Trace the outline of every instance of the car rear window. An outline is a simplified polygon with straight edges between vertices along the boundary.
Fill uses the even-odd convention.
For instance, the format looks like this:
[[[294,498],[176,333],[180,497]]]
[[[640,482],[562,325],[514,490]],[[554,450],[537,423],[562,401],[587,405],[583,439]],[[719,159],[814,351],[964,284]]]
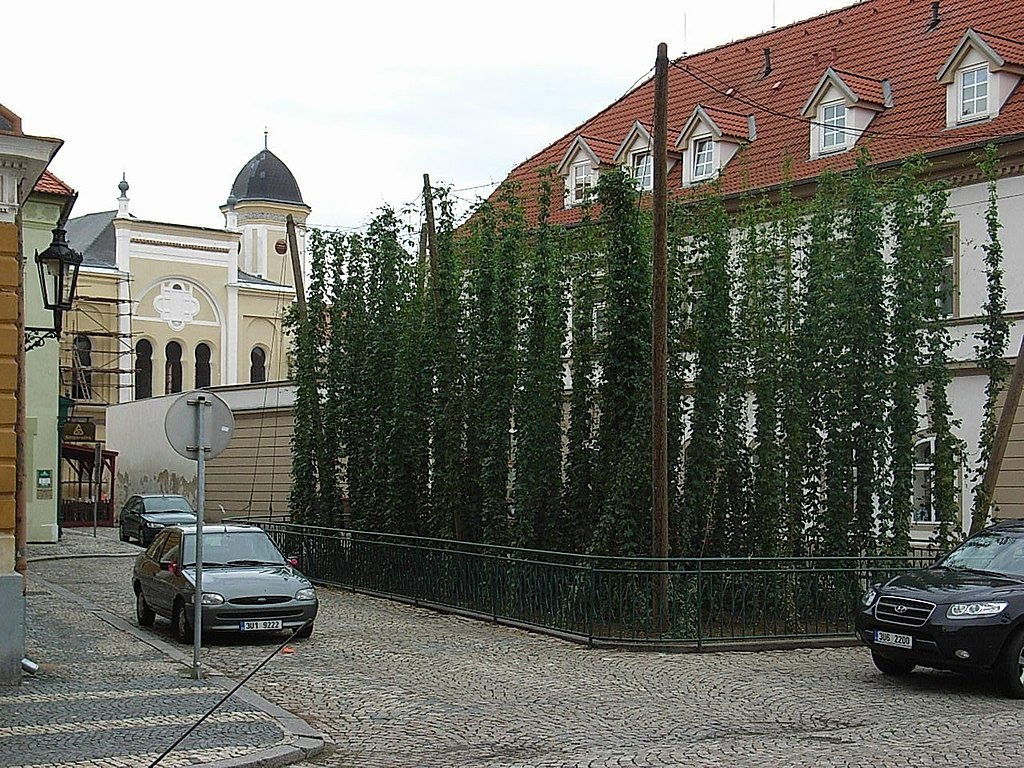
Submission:
[[[169,497],[155,497],[144,499],[145,512],[186,512],[191,513],[195,511],[184,497],[171,496]]]

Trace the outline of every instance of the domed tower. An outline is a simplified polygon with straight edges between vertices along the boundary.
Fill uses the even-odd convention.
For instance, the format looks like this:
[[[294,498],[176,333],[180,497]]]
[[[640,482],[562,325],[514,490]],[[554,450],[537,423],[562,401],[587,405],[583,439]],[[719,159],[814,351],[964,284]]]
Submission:
[[[287,250],[286,217],[290,213],[296,222],[299,254],[304,278],[308,272],[306,252],[306,220],[311,209],[304,202],[298,185],[292,173],[285,163],[266,147],[245,164],[236,176],[226,203],[220,207],[225,216],[225,227],[242,232],[238,268],[249,275],[276,283],[293,285],[290,257]]]

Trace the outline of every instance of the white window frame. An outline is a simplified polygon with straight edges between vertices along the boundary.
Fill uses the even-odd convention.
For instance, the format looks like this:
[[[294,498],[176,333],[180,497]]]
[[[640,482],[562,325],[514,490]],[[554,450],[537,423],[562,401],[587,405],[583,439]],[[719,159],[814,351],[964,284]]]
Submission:
[[[692,157],[691,170],[691,180],[696,181],[707,179],[713,176],[715,172],[715,143],[713,137],[705,136],[694,138],[691,144]],[[701,150],[705,145],[708,150],[707,157],[702,159]],[[702,166],[706,166],[706,170],[702,171],[700,170]]]
[[[575,163],[570,167],[569,178],[570,204],[575,205],[583,203],[586,199],[588,195],[588,191],[593,187],[593,171],[590,163],[585,161]],[[578,183],[579,175],[580,170],[584,173],[582,183]]]
[[[957,123],[966,123],[987,118],[991,115],[992,79],[988,64],[983,64],[962,69],[957,76]],[[976,80],[969,85],[965,82],[967,77],[983,71],[985,75],[984,83],[985,91],[984,97],[977,97],[977,91],[980,83]],[[968,114],[964,113],[965,105],[969,102],[976,106],[984,98],[984,109],[973,111]],[[971,99],[965,99],[965,92],[968,87],[973,89]]]
[[[933,525],[939,523],[935,512],[934,501],[932,494],[932,476],[934,472],[935,436],[928,436],[916,440],[914,446],[914,477],[913,482],[915,494],[912,500],[913,516],[912,523],[920,525]],[[916,493],[919,472],[926,473],[928,508],[928,514],[926,519],[920,519],[918,515],[918,509]],[[918,447],[923,444],[928,444],[930,449],[928,462],[919,462],[917,455]]]
[[[640,190],[645,191],[650,191],[653,187],[653,159],[651,149],[633,151],[630,156],[630,175],[637,184]]]
[[[832,101],[820,105],[818,112],[818,118],[820,134],[819,147],[819,153],[824,154],[842,151],[848,148],[850,137],[849,125],[850,109],[844,101]],[[836,115],[829,117],[829,111],[842,109],[842,118],[841,123]]]

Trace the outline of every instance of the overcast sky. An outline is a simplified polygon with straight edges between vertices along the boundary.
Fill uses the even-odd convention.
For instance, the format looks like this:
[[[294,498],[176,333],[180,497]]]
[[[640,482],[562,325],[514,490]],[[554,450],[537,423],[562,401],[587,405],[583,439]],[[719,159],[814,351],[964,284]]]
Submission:
[[[773,0],[615,2],[539,0],[455,2],[227,2],[126,3],[50,2],[42,19],[36,3],[12,3],[5,7],[5,28],[31,30],[32,34],[6,36],[0,101],[22,117],[25,131],[66,140],[51,169],[81,193],[74,214],[113,209],[122,169],[131,186],[132,213],[143,218],[222,227],[219,210],[240,167],[262,147],[264,125],[269,129],[269,146],[294,172],[316,225],[359,225],[381,203],[399,206],[417,197],[423,171],[461,188],[499,180],[514,166],[617,98],[652,66],[658,41],[667,41],[671,58],[763,31],[772,25]],[[774,0],[775,23],[782,25],[850,3],[844,0]]]

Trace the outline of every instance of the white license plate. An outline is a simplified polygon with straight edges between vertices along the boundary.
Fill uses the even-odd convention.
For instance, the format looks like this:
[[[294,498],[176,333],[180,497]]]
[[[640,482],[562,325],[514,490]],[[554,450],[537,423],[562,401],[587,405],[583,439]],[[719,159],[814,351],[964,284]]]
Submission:
[[[875,631],[875,642],[879,644],[898,648],[909,649],[913,648],[913,640],[912,636],[881,631]]]
[[[273,620],[261,620],[241,621],[239,627],[240,631],[261,631],[278,630],[282,629],[282,619],[275,619]]]

